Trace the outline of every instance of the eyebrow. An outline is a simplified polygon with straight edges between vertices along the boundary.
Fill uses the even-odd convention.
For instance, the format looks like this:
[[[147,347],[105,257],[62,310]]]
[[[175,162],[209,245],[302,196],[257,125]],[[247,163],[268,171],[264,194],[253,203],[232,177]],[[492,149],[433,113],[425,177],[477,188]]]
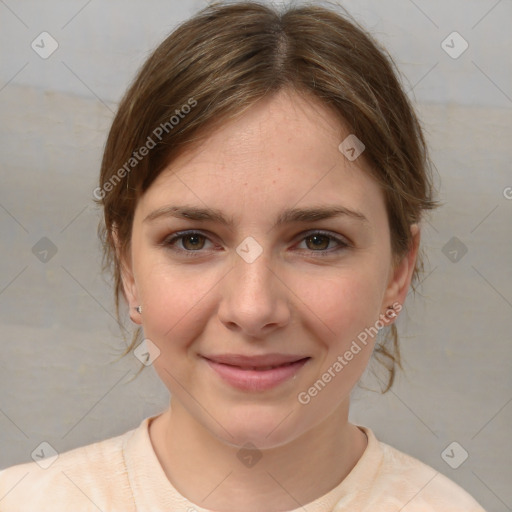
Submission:
[[[370,224],[365,215],[360,212],[340,206],[319,206],[321,207],[301,208],[294,208],[283,211],[278,217],[272,228],[273,229],[282,225],[292,223],[301,223],[314,222],[339,217],[348,217],[366,224]],[[232,229],[233,223],[233,218],[226,218],[220,210],[211,208],[199,208],[194,206],[184,205],[182,206],[166,206],[158,209],[152,212],[145,217],[143,222],[149,222],[158,219],[172,217],[182,219],[204,222],[215,222],[226,226]]]

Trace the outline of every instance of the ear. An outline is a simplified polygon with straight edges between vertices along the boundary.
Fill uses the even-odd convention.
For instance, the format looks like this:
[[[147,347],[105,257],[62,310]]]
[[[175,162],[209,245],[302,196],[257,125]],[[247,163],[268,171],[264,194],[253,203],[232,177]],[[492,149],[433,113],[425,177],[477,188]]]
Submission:
[[[391,271],[382,306],[382,310],[386,311],[390,305],[394,305],[394,310],[396,314],[394,320],[402,308],[409,290],[417,259],[420,242],[421,233],[418,224],[413,224],[411,227],[412,242],[409,251],[402,257],[400,261],[396,263]]]
[[[118,236],[115,225],[112,229],[112,237],[114,242],[116,253],[116,257],[119,265],[124,295],[129,308],[129,314],[132,321],[138,325],[142,325],[141,316],[135,309],[140,303],[138,299],[137,288],[132,268],[131,255],[129,250],[123,251]]]

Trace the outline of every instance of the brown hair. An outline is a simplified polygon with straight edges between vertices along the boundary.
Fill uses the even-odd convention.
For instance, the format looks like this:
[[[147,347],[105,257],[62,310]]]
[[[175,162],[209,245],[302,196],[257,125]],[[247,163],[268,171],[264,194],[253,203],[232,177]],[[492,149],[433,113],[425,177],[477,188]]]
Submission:
[[[434,208],[429,160],[422,130],[411,105],[399,82],[393,61],[380,45],[356,23],[330,9],[316,5],[292,6],[281,10],[256,2],[219,3],[209,6],[181,25],[161,43],[144,64],[122,100],[112,125],[104,151],[99,184],[95,197],[104,210],[104,223],[100,224],[99,233],[104,245],[104,266],[113,272],[118,320],[120,299],[124,294],[121,278],[121,257],[129,249],[133,217],[138,198],[145,192],[158,175],[180,152],[198,142],[200,138],[227,119],[239,115],[256,102],[285,88],[318,100],[338,116],[365,145],[364,157],[384,193],[389,221],[393,255],[399,259],[411,246],[410,225],[419,221],[423,211]],[[392,386],[396,366],[401,366],[397,329],[393,323],[388,329],[386,339],[376,345],[376,357],[389,371],[385,392]],[[132,350],[142,332],[138,327],[125,355]],[[414,284],[423,265],[419,257],[413,276]],[[114,230],[119,241],[120,253],[115,253]]]

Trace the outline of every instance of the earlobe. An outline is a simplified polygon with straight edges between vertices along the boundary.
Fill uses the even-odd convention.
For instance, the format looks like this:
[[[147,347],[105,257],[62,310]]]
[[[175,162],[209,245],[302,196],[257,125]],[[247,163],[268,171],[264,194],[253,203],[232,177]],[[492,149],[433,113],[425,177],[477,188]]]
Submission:
[[[121,267],[121,276],[124,293],[127,303],[128,303],[130,319],[135,323],[139,325],[142,323],[141,318],[142,308],[139,302],[135,281],[132,271],[123,264]]]
[[[418,224],[413,224],[410,229],[412,238],[411,245],[409,250],[394,267],[386,292],[383,307],[387,308],[392,304],[397,317],[402,308],[409,290],[417,260],[421,234]]]
[[[115,228],[114,226],[112,232],[112,238],[115,245],[116,257],[119,268],[122,286],[124,295],[129,308],[129,314],[132,321],[140,326],[141,323],[141,316],[137,308],[140,307],[135,280],[132,269],[131,258],[127,254],[128,250],[123,250]]]

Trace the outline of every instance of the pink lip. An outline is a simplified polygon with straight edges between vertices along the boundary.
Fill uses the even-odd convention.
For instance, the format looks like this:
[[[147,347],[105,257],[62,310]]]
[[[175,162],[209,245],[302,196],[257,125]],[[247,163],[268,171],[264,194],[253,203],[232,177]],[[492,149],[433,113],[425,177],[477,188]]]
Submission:
[[[296,375],[297,373],[310,358],[306,357],[280,354],[271,354],[260,356],[248,356],[232,354],[224,354],[216,356],[209,356],[204,358],[211,368],[225,381],[234,387],[246,391],[263,391],[275,387]]]

